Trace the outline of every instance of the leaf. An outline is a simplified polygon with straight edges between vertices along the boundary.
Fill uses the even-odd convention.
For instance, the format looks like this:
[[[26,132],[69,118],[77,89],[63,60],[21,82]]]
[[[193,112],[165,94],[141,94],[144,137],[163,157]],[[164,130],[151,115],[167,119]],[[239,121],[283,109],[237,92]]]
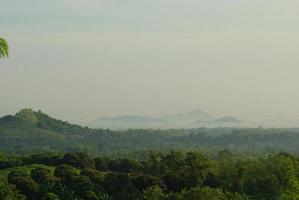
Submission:
[[[3,57],[9,57],[9,48],[8,44],[5,39],[4,39],[0,37],[0,58]]]

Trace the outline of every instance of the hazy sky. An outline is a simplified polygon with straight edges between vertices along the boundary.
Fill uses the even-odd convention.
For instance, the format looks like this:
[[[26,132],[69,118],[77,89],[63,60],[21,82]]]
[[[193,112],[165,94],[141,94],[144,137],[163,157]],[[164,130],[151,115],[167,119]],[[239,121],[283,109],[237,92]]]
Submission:
[[[8,39],[11,47],[10,59],[0,61],[0,115],[13,113],[24,107],[38,109],[60,118],[72,121],[82,121],[107,116],[134,114],[155,116],[165,114],[184,112],[199,108],[217,116],[232,115],[245,119],[282,117],[288,119],[299,118],[299,29],[298,0],[141,0],[0,0],[0,35]]]

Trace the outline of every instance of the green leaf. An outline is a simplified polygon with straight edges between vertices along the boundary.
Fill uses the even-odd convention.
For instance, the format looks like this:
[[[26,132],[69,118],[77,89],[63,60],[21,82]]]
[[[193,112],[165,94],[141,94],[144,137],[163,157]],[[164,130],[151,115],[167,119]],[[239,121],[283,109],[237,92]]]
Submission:
[[[5,39],[4,39],[0,37],[0,58],[3,57],[9,57],[9,48],[8,44]]]

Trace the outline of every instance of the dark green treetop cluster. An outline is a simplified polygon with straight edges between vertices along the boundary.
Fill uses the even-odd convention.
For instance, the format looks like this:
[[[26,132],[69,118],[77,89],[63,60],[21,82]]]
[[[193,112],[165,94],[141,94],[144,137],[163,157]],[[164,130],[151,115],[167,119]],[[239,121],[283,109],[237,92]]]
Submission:
[[[0,199],[54,200],[154,200],[276,200],[299,199],[299,158],[287,153],[274,154],[261,158],[235,157],[229,150],[219,152],[215,158],[208,157],[200,152],[190,152],[172,151],[166,154],[158,153],[150,153],[147,160],[140,160],[124,158],[112,159],[108,157],[97,157],[93,158],[84,153],[68,153],[64,155],[57,155],[41,154],[28,157],[18,157],[21,163],[18,167],[10,166],[0,170],[3,180],[0,185]]]

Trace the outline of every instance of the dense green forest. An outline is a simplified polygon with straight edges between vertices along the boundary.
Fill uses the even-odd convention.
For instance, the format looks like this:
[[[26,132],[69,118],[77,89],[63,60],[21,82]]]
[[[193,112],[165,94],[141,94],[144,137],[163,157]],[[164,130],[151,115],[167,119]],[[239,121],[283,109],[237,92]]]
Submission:
[[[298,145],[299,129],[227,128],[218,128],[210,129],[202,128],[186,130],[146,130],[134,129],[119,131],[115,131],[103,129],[91,129],[52,118],[40,111],[36,112],[30,109],[24,109],[14,115],[10,115],[0,118],[0,199],[8,200],[138,200],[299,200],[299,170]]]
[[[186,130],[150,130],[131,129],[124,131],[115,131],[103,129],[92,129],[72,124],[52,118],[40,111],[36,112],[29,109],[24,109],[14,115],[11,115],[0,118],[0,151],[12,154],[31,154],[42,151],[55,152],[84,152],[93,155],[118,155],[124,153],[149,150],[166,151],[171,149],[190,150],[216,151],[223,149],[228,149],[240,152],[251,152],[256,153],[288,151],[294,153],[299,153],[299,148],[298,144],[299,138],[299,129],[284,129],[242,128],[216,128],[212,129],[202,128]]]
[[[53,154],[41,154],[19,157],[1,157],[0,184],[0,199],[7,200],[21,200],[25,199],[36,200],[126,200],[294,200],[299,199],[299,159],[291,154],[285,153],[273,154],[258,158],[252,158],[236,156],[226,149],[218,152],[214,157],[210,157],[200,152],[191,152],[171,151],[165,154],[159,153],[148,153],[147,159],[141,160],[124,158],[112,159],[108,157],[91,157],[84,153],[67,153],[63,155]]]

